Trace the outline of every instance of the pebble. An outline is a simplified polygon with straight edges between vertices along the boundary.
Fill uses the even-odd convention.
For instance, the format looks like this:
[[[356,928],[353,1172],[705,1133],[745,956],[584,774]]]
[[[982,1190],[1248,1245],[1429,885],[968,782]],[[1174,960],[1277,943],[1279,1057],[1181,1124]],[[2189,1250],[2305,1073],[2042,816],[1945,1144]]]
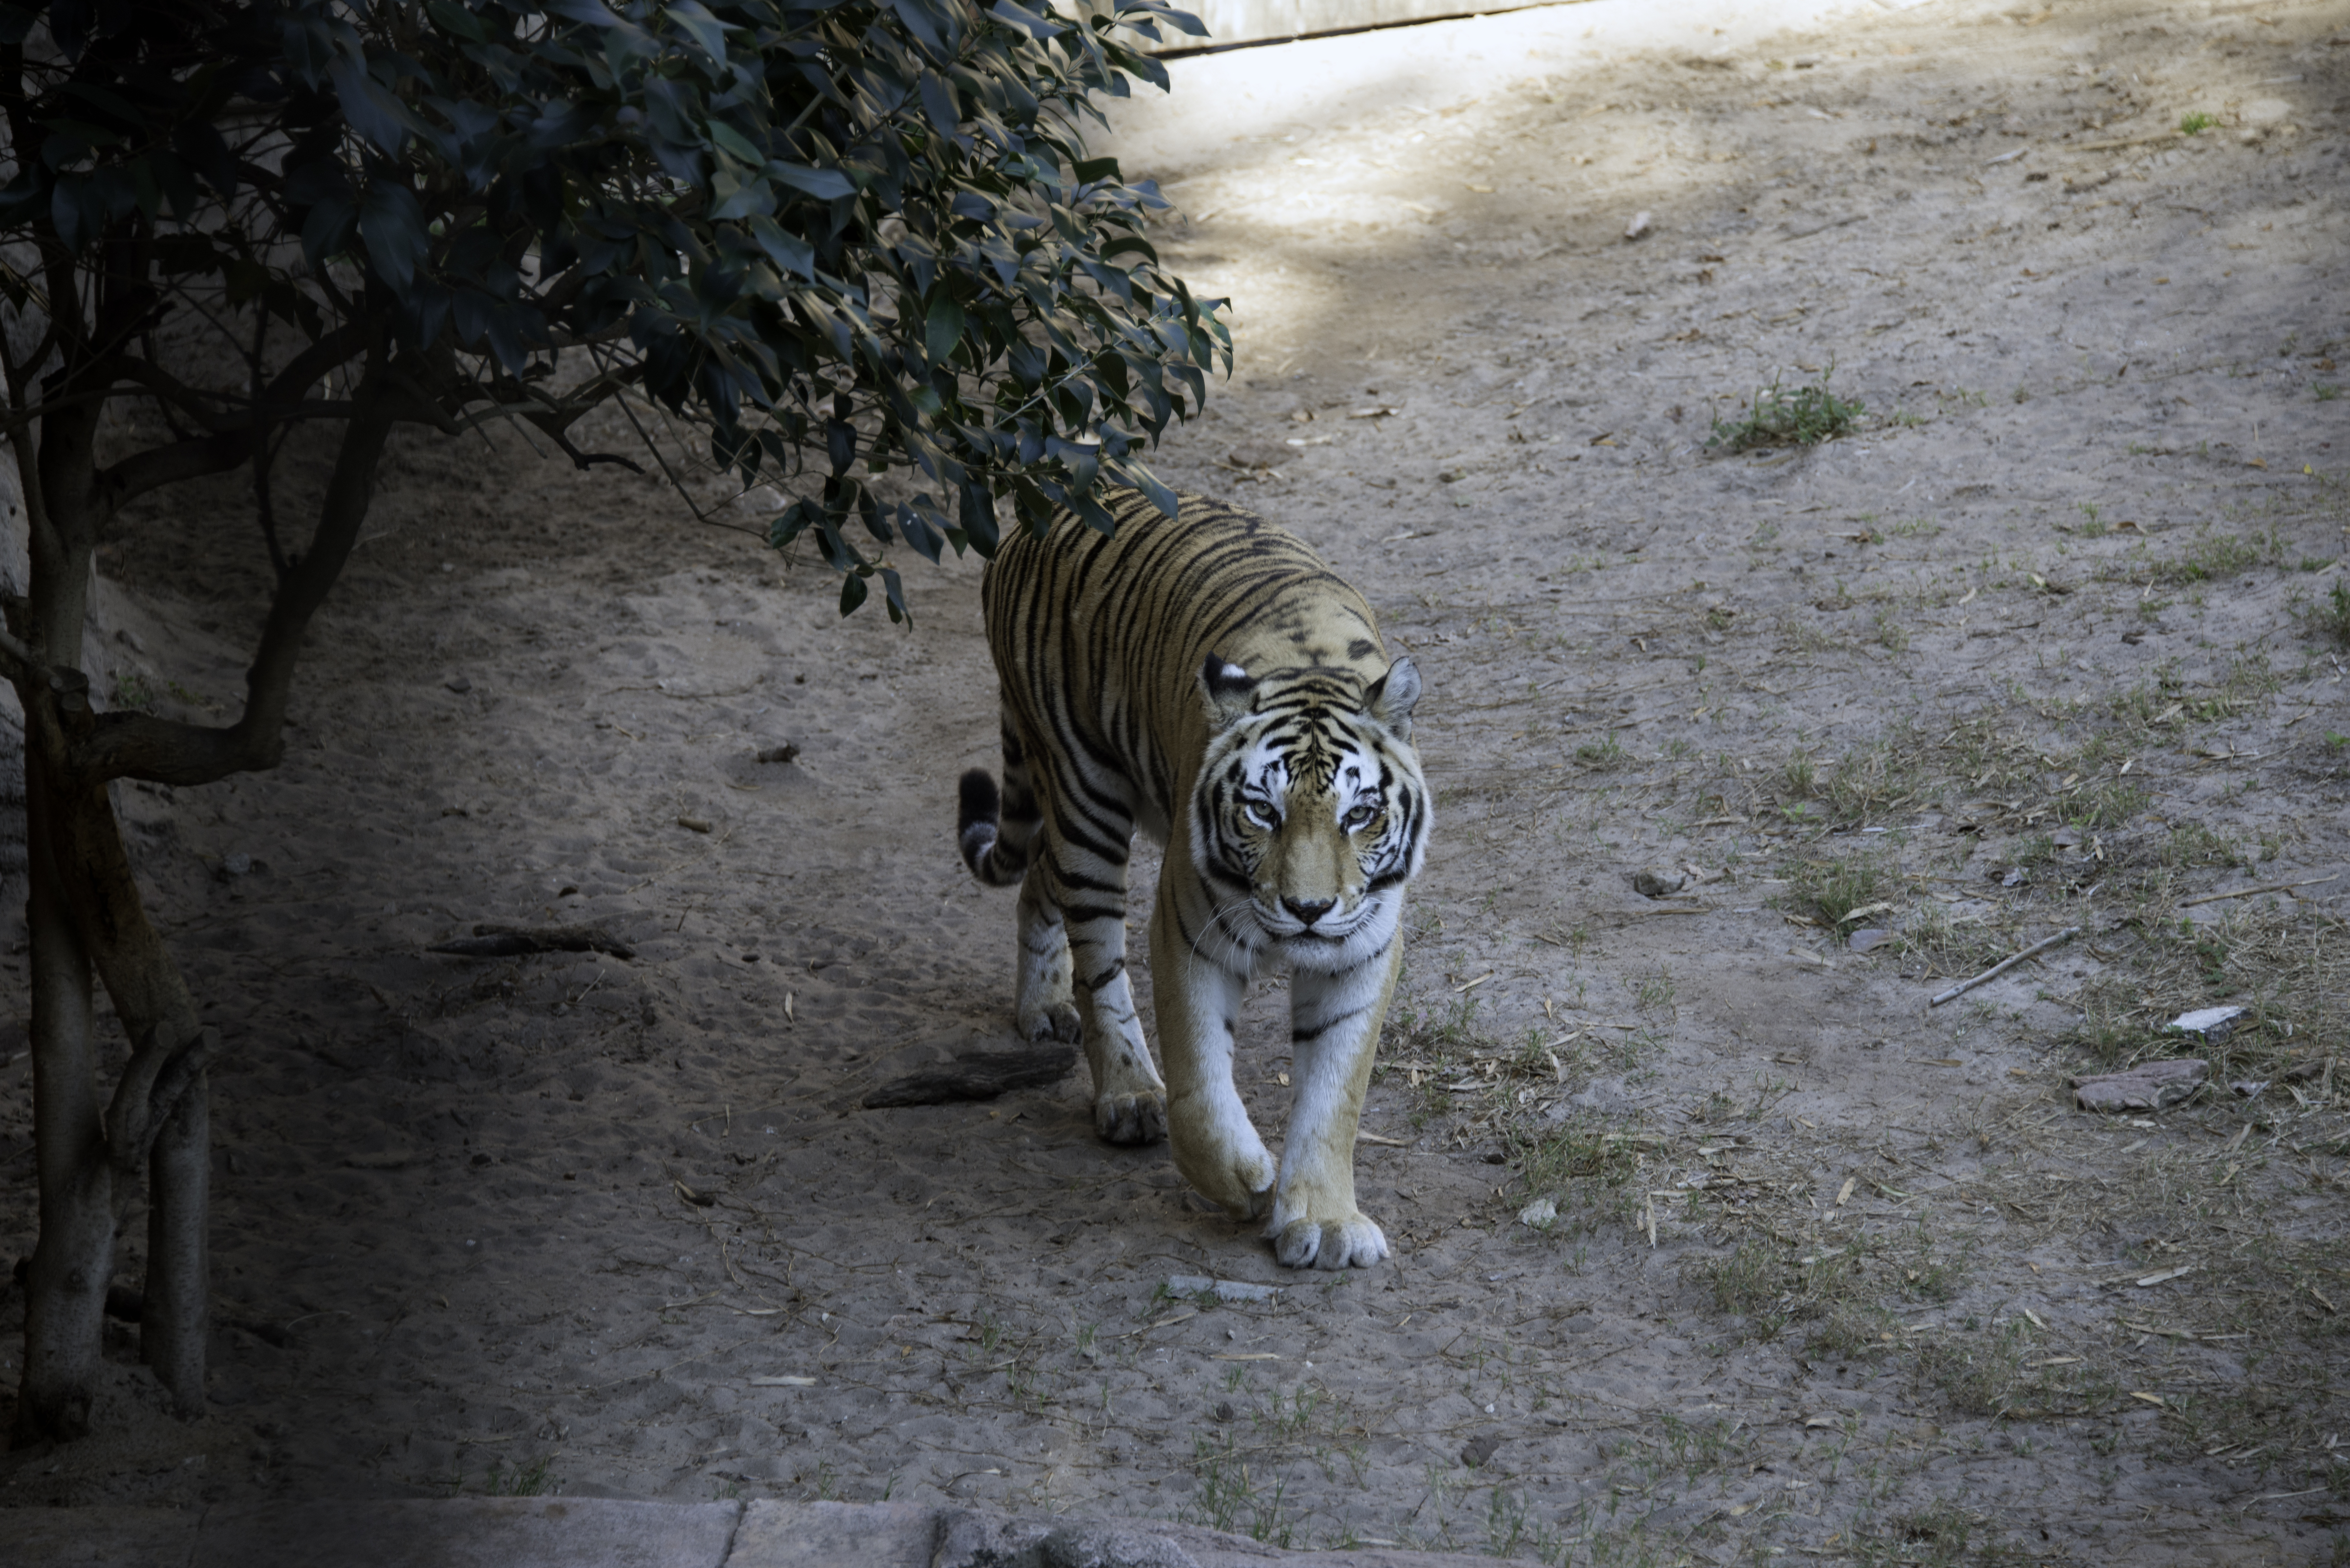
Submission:
[[[1273,1299],[1280,1292],[1277,1286],[1216,1279],[1206,1276],[1178,1275],[1169,1277],[1165,1283],[1166,1292],[1171,1296],[1193,1296],[1211,1292],[1221,1301],[1227,1303],[1262,1302]]]
[[[2173,1031],[2199,1035],[2212,1041],[2223,1039],[2231,1032],[2233,1021],[2246,1011],[2241,1005],[2227,1005],[2199,1010],[2184,1013],[2169,1022],[2168,1028]]]

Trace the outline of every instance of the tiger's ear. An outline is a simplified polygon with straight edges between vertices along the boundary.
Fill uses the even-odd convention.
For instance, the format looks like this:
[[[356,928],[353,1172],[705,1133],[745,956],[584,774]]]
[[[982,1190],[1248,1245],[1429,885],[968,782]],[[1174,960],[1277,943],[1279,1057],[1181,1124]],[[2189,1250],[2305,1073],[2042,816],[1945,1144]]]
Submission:
[[[1211,730],[1222,731],[1250,711],[1256,680],[1242,668],[1212,653],[1207,656],[1199,677],[1199,684]]]
[[[1366,691],[1365,711],[1396,733],[1399,739],[1410,740],[1410,714],[1421,693],[1421,683],[1414,662],[1407,656],[1400,656],[1394,660],[1387,672]]]

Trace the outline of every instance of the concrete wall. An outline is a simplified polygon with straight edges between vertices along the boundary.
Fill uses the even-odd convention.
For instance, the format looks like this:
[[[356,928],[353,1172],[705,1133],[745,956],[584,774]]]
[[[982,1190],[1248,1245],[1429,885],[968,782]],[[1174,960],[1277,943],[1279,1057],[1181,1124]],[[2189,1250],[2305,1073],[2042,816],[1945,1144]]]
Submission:
[[[1177,0],[1208,26],[1211,36],[1206,41],[1180,35],[1171,36],[1160,48],[1179,48],[1288,38],[1354,29],[1520,9],[1538,5],[1580,3],[1576,0]]]

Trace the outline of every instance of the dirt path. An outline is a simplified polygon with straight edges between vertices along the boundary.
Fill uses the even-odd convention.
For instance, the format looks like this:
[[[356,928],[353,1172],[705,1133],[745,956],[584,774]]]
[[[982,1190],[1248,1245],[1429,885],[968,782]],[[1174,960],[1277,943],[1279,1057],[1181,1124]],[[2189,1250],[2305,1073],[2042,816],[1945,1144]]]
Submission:
[[[0,1503],[539,1490],[589,1495],[947,1498],[1200,1521],[1303,1545],[1378,1540],[1582,1562],[2312,1561],[2350,1529],[2343,1111],[2350,438],[2344,132],[2350,5],[1991,6],[1936,2],[1790,37],[1728,28],[1677,51],[1615,45],[1575,7],[1181,64],[1175,107],[1120,121],[1129,170],[1159,173],[1188,213],[1167,249],[1196,287],[1239,301],[1240,373],[1160,470],[1284,520],[1359,583],[1430,680],[1420,736],[1441,815],[1358,1168],[1398,1259],[1341,1279],[1295,1276],[1182,1189],[1163,1154],[1096,1144],[1079,1077],[983,1106],[858,1111],[878,1081],[1009,1033],[1011,904],[962,872],[949,831],[954,773],[990,755],[995,726],[972,564],[914,576],[917,630],[836,618],[825,574],[690,524],[657,483],[572,476],[515,442],[400,448],[376,532],[320,633],[286,767],[215,791],[126,793],[158,901],[230,1047],[219,1081],[217,1417],[192,1430],[156,1418],[126,1348],[101,1439],[0,1459]],[[210,514],[148,516],[117,553],[127,678],[161,680],[247,629],[259,545],[228,490]],[[2070,1110],[2067,1075],[2172,1054],[2161,1021],[2220,1002],[2251,1009],[2204,1057],[2262,1091],[2118,1118]],[[1730,456],[1703,443],[1774,378],[1864,405],[1835,441]],[[422,950],[478,920],[601,921],[636,953],[463,961]],[[23,1055],[0,1067],[0,1251],[31,1245],[28,1088]],[[1244,1090],[1276,1127],[1286,1064],[1276,1002],[1256,1006]],[[2083,936],[1939,1009],[1929,993],[2070,925]],[[1199,1274],[1277,1288],[1237,1303],[1168,1287]],[[12,1385],[22,1297],[0,1304],[0,1382]],[[1690,878],[1661,899],[1634,890],[1638,871]],[[188,698],[231,698],[228,657]]]

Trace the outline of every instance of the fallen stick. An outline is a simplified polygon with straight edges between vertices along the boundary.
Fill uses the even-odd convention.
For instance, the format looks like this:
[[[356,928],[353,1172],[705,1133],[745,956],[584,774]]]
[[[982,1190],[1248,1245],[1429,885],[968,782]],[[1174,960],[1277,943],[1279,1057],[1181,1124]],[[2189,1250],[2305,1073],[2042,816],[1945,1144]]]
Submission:
[[[1929,999],[1929,1008],[1950,1001],[1970,990],[1992,979],[2017,964],[2062,943],[2081,933],[2082,928],[2074,925],[2002,961],[1980,974],[1960,982]]]
[[[1015,1090],[1051,1086],[1066,1075],[1076,1061],[1076,1050],[1060,1044],[1008,1052],[977,1052],[960,1054],[946,1063],[926,1066],[868,1093],[861,1102],[863,1108],[873,1109],[989,1100]]]
[[[2059,143],[2054,151],[2083,152],[2109,151],[2178,139],[2183,133],[2176,130],[2164,130],[2125,137],[2107,139],[2065,146]]]
[[[2178,908],[2185,908],[2210,902],[2286,890],[2335,880],[2344,874],[2337,872],[2324,877],[2264,885],[2198,896],[2178,901]]]
[[[519,928],[491,924],[476,924],[470,937],[457,937],[428,948],[429,951],[476,958],[508,957],[551,951],[601,952],[625,960],[633,959],[634,950],[596,927]]]

